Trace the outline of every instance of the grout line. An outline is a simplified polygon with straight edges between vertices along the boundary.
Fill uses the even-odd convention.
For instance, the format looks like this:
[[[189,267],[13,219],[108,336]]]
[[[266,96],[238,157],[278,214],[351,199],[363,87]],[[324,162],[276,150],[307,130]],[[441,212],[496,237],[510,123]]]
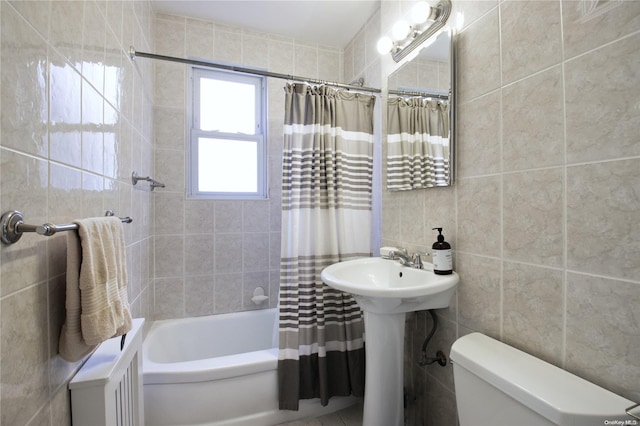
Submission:
[[[563,270],[562,293],[562,309],[561,342],[560,366],[565,369],[566,361],[566,336],[567,314],[567,286],[568,244],[567,227],[568,217],[568,196],[567,185],[568,179],[567,157],[568,159],[567,132],[566,93],[566,79],[565,64],[566,62],[564,44],[564,34],[563,5],[560,1],[560,35],[561,41],[560,45],[561,53],[561,64],[562,98],[563,130],[563,165],[564,163],[563,174],[564,183],[563,188],[563,210],[562,214],[563,248]]]
[[[561,32],[563,39],[562,47],[563,57],[563,62],[570,62],[592,53],[601,49],[606,48],[614,44],[624,40],[635,36],[640,35],[640,30],[637,30],[615,39],[605,43],[601,44],[586,51],[575,55],[569,58],[565,58],[564,53],[564,39],[563,26],[561,21]],[[561,6],[562,9],[562,3]]]
[[[583,275],[585,276],[614,281],[622,282],[636,285],[640,285],[640,281],[636,280],[636,281],[626,278],[622,278],[613,276],[601,275],[582,271],[578,271],[569,269],[566,269],[565,273],[570,274]]]
[[[501,340],[504,340],[504,317],[505,309],[504,302],[505,298],[504,279],[504,241],[505,237],[504,224],[504,206],[505,208],[504,198],[505,184],[504,186],[505,175],[504,171],[505,167],[504,162],[504,104],[503,100],[504,96],[503,65],[502,16],[502,6],[500,3],[497,8],[498,18],[498,33],[499,55],[499,76],[500,80],[499,115],[498,123],[499,127],[499,147],[500,157],[499,161],[500,179],[500,192],[499,196],[500,210],[500,262],[499,285],[500,294],[499,297],[499,335]]]

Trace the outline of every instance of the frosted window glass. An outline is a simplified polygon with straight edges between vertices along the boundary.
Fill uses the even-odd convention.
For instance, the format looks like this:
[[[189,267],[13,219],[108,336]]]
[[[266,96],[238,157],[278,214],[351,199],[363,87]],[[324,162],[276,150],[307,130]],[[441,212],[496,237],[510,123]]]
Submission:
[[[215,131],[231,133],[256,134],[256,124],[255,85],[229,81],[201,78],[200,83],[200,130]]]
[[[202,192],[257,192],[257,173],[258,143],[251,141],[244,141],[225,139],[199,138],[198,143],[198,190]]]
[[[264,78],[250,74],[193,67],[191,76],[190,117],[190,136],[188,159],[187,190],[189,198],[232,199],[267,199],[266,131],[266,90]]]

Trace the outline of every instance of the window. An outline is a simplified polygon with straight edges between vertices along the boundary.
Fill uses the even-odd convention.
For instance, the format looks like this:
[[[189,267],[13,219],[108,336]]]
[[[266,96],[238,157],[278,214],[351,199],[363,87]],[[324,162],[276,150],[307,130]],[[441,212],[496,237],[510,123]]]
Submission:
[[[265,100],[264,77],[233,72],[206,69],[192,67],[192,85],[191,114],[188,174],[188,186],[189,196],[196,198],[266,198],[266,176]]]

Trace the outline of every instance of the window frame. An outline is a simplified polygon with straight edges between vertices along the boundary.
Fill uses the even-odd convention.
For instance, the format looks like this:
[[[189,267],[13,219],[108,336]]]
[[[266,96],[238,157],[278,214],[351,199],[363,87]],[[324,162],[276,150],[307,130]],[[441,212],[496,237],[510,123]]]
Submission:
[[[251,200],[268,199],[267,152],[267,104],[266,77],[247,73],[208,68],[194,65],[190,67],[190,74],[188,125],[187,169],[186,173],[187,183],[187,198],[200,199],[242,199]],[[199,138],[235,140],[257,143],[257,192],[214,192],[198,190]],[[256,121],[255,134],[233,133],[200,129],[200,78],[208,78],[254,85],[256,98],[255,107],[255,113]]]

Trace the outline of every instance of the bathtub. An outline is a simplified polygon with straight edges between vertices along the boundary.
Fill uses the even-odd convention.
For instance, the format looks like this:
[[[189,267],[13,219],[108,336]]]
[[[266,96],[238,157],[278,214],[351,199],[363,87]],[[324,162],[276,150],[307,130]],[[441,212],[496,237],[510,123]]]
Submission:
[[[301,400],[299,411],[278,410],[277,373],[276,317],[277,309],[266,309],[228,314],[173,320],[154,321],[143,343],[143,363],[145,424],[153,426],[200,425],[219,426],[265,426],[327,414],[357,403],[360,399],[353,397],[332,397],[328,406],[322,407],[318,399]]]

